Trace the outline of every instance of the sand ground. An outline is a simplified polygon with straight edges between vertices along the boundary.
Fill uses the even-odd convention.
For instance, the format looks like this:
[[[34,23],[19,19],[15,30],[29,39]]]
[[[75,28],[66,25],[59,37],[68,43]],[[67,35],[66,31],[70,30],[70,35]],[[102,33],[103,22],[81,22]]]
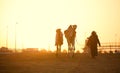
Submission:
[[[73,58],[68,56],[67,54],[62,54],[57,57],[56,57],[54,53],[36,53],[28,54],[24,53],[20,53],[18,54],[0,54],[0,73],[120,73],[120,54],[100,54],[95,58],[97,59],[93,59],[89,56],[85,54],[75,54],[75,56]]]

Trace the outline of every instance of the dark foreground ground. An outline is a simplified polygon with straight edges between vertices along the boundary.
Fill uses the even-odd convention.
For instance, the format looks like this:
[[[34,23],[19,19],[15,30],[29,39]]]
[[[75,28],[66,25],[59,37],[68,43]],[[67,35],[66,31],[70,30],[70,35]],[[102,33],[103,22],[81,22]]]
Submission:
[[[120,73],[120,54],[104,54],[100,55],[95,59],[93,59],[88,56],[84,54],[75,54],[75,57],[73,58],[70,57],[65,54],[61,54],[61,56],[57,57],[53,53],[41,54],[40,53],[28,54],[23,53],[21,54],[0,54],[0,73]]]

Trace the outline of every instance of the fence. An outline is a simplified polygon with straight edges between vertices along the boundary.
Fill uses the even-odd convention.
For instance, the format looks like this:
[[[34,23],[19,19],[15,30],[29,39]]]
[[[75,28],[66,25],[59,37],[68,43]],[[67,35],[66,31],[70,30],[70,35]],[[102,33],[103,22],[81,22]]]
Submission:
[[[107,51],[111,52],[115,52],[120,51],[120,44],[118,43],[119,44],[113,43],[102,43],[100,47],[98,47],[99,49],[99,51],[106,51],[109,52]]]

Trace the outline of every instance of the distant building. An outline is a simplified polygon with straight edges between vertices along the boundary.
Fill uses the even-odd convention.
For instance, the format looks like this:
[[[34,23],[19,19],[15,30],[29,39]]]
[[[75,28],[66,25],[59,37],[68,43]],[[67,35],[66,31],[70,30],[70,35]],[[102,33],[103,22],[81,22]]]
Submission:
[[[27,49],[23,49],[22,52],[38,52],[38,48],[25,48]]]
[[[1,47],[0,50],[0,52],[12,52],[12,50],[10,50],[6,47]]]

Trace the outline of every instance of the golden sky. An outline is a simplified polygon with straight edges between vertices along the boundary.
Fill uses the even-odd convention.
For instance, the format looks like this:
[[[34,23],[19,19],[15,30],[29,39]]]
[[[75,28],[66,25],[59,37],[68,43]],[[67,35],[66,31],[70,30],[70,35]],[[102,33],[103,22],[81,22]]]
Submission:
[[[0,0],[0,46],[6,46],[7,32],[8,29],[8,47],[10,48],[14,48],[15,46],[15,24],[16,26],[16,36],[17,48],[21,48],[22,47],[26,48],[28,47],[49,48],[55,49],[55,45],[54,47],[55,41],[55,31],[57,28],[61,28],[62,29],[62,33],[70,24],[77,24],[77,35],[76,40],[77,40],[76,44],[77,48],[80,48],[80,44],[84,44],[84,40],[89,36],[94,29],[97,33],[101,42],[101,43],[108,42],[120,42],[120,0]],[[64,43],[63,47],[67,47],[66,40],[64,37]]]

